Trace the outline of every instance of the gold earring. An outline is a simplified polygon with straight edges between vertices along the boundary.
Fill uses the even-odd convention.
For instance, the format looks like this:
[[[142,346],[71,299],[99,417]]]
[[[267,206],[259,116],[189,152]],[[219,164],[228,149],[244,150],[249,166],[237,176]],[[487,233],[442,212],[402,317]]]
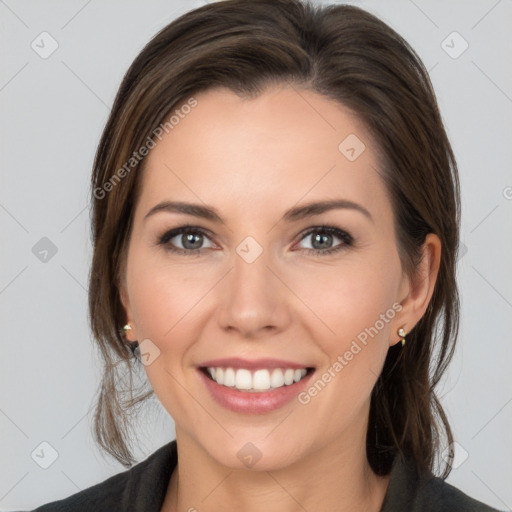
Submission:
[[[407,332],[403,329],[405,328],[399,328],[398,330],[398,334],[401,338],[401,343],[403,347],[405,344],[405,338],[407,334]]]
[[[123,329],[125,333],[130,330],[132,330],[132,328],[128,322],[126,325],[124,325]]]

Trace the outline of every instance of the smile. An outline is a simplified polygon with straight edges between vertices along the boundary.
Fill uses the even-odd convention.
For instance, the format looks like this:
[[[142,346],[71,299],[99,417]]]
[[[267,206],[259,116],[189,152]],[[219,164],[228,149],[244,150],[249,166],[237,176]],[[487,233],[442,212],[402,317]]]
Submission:
[[[260,369],[252,370],[244,368],[235,369],[230,367],[207,367],[203,369],[210,378],[218,384],[225,387],[243,391],[256,392],[266,392],[281,388],[285,386],[289,386],[302,380],[308,373],[308,368],[297,369],[287,368],[282,368]]]
[[[296,403],[295,399],[313,377],[315,367],[302,363],[278,359],[266,358],[254,360],[250,360],[234,357],[205,361],[197,367],[198,373],[203,384],[215,402],[225,408],[237,413],[248,414],[265,414],[279,409],[290,403]]]

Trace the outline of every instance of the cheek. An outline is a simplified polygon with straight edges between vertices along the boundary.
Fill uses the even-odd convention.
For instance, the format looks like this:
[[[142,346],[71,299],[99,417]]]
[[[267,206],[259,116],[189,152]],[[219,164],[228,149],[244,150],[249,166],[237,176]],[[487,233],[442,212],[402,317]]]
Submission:
[[[307,315],[313,319],[307,324],[316,325],[313,337],[325,356],[323,368],[324,372],[319,378],[326,384],[326,393],[316,406],[320,407],[337,402],[341,406],[331,410],[333,425],[337,425],[346,414],[356,413],[368,398],[381,370],[388,350],[393,320],[397,312],[397,290],[400,282],[401,268],[398,256],[390,250],[388,256],[366,258],[360,257],[348,258],[341,264],[319,272],[305,273],[300,280],[297,293],[311,309],[316,316]],[[319,382],[317,389],[323,389],[323,384]]]
[[[385,265],[380,264],[377,257],[374,261],[354,260],[316,272],[304,272],[297,281],[297,294],[325,326],[323,339],[332,341],[327,345],[338,348],[340,341],[355,338],[360,333],[373,326],[385,314],[386,320],[394,318],[395,312],[392,307],[396,300],[400,276],[400,265],[398,259],[387,257]],[[389,323],[384,321],[385,329],[383,327],[382,322],[378,322],[377,330],[388,330]]]
[[[139,243],[133,243],[130,247],[127,262],[127,285],[131,310],[139,338],[149,338],[157,344],[173,327],[177,320],[176,316],[183,308],[184,303],[188,302],[187,297],[190,292],[185,279],[181,278],[179,270],[166,265],[164,256],[158,249],[146,246],[146,242],[135,229],[136,239],[143,240]]]
[[[371,263],[361,261],[341,266],[336,271],[332,269],[321,278],[318,273],[302,278],[299,292],[316,316],[315,340],[325,357],[321,372],[301,397],[301,403],[309,403],[317,416],[326,418],[324,425],[325,432],[337,432],[341,425],[346,425],[365,408],[382,367],[388,350],[393,320],[397,312],[397,289],[401,273],[398,259],[387,258],[385,267],[376,260]]]
[[[172,357],[167,358],[167,365],[170,361],[174,366],[182,361],[189,344],[199,337],[197,331],[200,325],[200,317],[205,307],[204,299],[216,281],[215,276],[205,268],[191,270],[191,265],[181,265],[168,261],[160,254],[134,247],[128,259],[127,274],[127,282],[131,309],[139,340],[148,338],[156,345],[162,354],[172,351]]]
[[[201,312],[201,300],[211,287],[206,278],[201,279],[197,276],[191,277],[176,265],[172,266],[156,261],[153,257],[135,249],[128,262],[127,281],[133,320],[136,326],[138,342],[149,339],[156,347],[157,357],[149,364],[145,364],[145,372],[156,395],[164,406],[174,418],[184,418],[188,416],[187,409],[191,399],[179,383],[185,382],[184,373],[187,366],[187,354],[200,334],[198,316]]]

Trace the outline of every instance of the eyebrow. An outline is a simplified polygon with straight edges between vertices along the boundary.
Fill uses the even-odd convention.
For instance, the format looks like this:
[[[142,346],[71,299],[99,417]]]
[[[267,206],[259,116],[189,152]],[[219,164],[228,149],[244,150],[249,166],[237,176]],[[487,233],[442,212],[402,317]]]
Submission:
[[[348,209],[357,211],[361,213],[373,222],[373,218],[368,210],[359,204],[349,200],[341,199],[323,201],[308,203],[301,206],[294,207],[286,211],[281,220],[289,222],[297,221],[307,217],[318,215],[334,209]],[[160,212],[181,213],[209,220],[215,222],[224,223],[224,221],[218,212],[214,207],[191,203],[175,201],[164,201],[151,208],[145,216],[144,220],[153,215]]]

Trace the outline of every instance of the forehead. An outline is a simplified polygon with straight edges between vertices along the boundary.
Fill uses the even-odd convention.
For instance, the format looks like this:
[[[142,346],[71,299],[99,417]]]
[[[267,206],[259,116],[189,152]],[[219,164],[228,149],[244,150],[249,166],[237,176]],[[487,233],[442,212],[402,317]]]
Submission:
[[[179,120],[148,154],[140,201],[146,205],[165,199],[203,201],[209,204],[219,204],[223,211],[230,207],[251,205],[255,213],[279,206],[283,203],[342,197],[368,204],[385,198],[384,186],[377,172],[376,152],[362,122],[347,109],[335,101],[308,90],[286,85],[270,88],[254,99],[244,99],[225,88],[212,89],[195,95],[196,105],[179,113],[174,119]],[[227,206],[226,198],[232,200]]]

